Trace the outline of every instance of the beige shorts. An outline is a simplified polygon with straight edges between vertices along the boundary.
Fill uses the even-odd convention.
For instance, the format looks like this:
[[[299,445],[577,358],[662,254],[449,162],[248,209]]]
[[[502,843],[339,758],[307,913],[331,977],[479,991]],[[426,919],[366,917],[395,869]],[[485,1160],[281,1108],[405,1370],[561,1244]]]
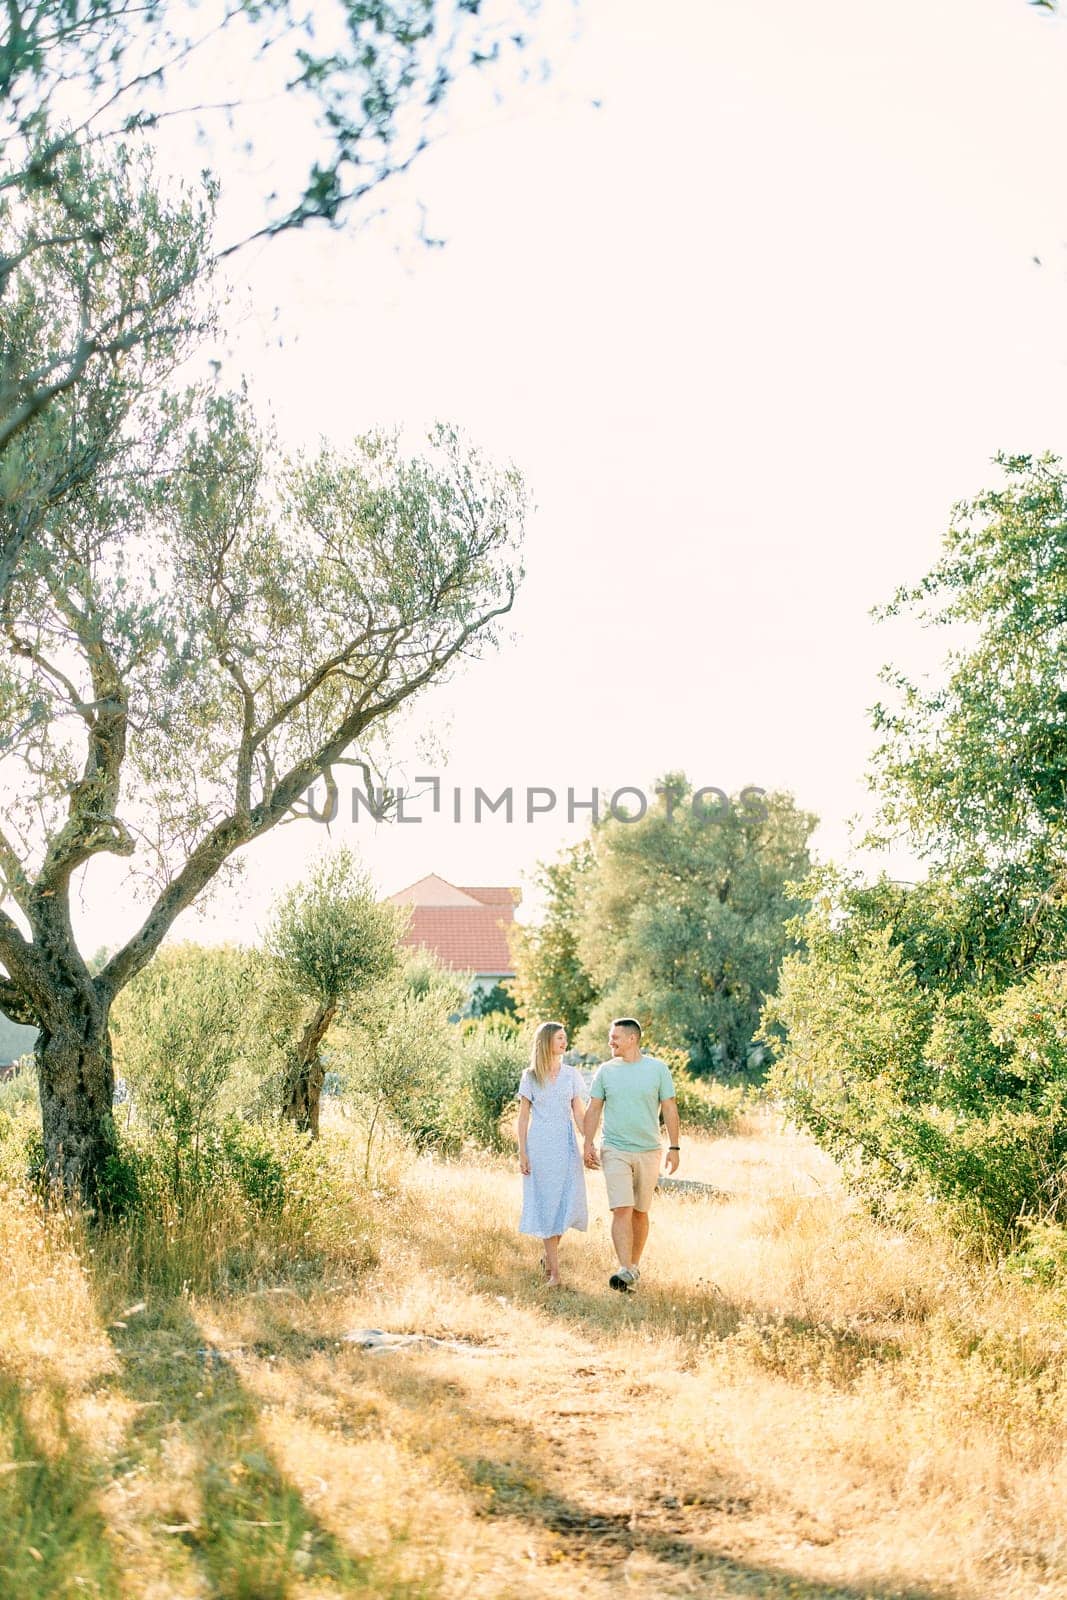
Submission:
[[[604,1145],[601,1150],[601,1165],[606,1183],[609,1207],[613,1210],[620,1207],[631,1207],[643,1213],[649,1210],[653,1192],[657,1184],[662,1160],[661,1148],[645,1151],[625,1151]]]

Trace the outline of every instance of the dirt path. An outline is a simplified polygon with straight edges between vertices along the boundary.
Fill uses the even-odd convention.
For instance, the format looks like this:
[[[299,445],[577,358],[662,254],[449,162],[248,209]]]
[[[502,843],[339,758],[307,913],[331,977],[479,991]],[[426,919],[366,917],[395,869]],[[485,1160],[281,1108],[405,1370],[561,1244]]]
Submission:
[[[368,1197],[366,1225],[378,1242],[375,1267],[292,1276],[208,1297],[184,1292],[116,1310],[94,1302],[90,1275],[72,1254],[52,1257],[30,1214],[6,1235],[7,1279],[0,1287],[10,1384],[1,1392],[0,1573],[19,1600],[370,1600],[500,1600],[707,1597],[717,1600],[1067,1600],[1067,1534],[1063,1522],[1067,1388],[1061,1327],[1038,1325],[1031,1301],[952,1265],[943,1251],[878,1227],[848,1201],[819,1152],[768,1127],[750,1137],[687,1145],[686,1175],[728,1195],[659,1195],[639,1293],[610,1292],[609,1213],[594,1179],[589,1234],[564,1240],[565,1290],[543,1288],[534,1244],[516,1234],[520,1184],[513,1162],[417,1163]],[[366,1328],[419,1339],[376,1349],[348,1336]]]

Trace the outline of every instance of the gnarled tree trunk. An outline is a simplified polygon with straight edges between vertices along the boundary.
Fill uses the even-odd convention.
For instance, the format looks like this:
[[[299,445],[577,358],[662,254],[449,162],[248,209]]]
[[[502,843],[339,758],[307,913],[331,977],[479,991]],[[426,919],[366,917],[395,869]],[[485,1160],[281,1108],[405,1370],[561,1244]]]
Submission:
[[[35,1050],[39,1085],[46,1178],[54,1191],[99,1210],[101,1206],[106,1164],[117,1148],[112,1109],[114,1078],[107,1006],[91,983],[65,995],[68,1004],[54,1009],[42,1026]]]
[[[285,1100],[282,1110],[283,1120],[291,1120],[299,1131],[310,1133],[314,1139],[319,1137],[320,1100],[325,1071],[318,1049],[336,1013],[337,1006],[320,1004],[305,1028],[299,1044],[291,1054],[284,1090]]]

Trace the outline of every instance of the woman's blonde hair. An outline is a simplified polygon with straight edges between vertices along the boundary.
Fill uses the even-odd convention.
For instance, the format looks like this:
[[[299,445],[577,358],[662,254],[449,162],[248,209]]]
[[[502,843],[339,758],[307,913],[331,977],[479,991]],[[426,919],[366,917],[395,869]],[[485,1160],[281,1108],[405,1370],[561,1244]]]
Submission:
[[[546,1021],[537,1028],[531,1052],[530,1069],[537,1084],[542,1087],[549,1079],[552,1059],[552,1041],[556,1033],[562,1030],[564,1025],[557,1021]]]

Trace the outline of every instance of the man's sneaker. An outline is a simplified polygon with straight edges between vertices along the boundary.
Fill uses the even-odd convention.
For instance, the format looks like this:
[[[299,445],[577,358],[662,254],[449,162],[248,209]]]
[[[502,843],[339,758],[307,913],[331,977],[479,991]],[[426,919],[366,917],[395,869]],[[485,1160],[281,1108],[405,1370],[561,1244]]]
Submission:
[[[630,1269],[634,1286],[639,1282],[641,1275],[640,1270],[635,1266]]]
[[[613,1289],[623,1292],[629,1292],[635,1285],[639,1275],[631,1268],[621,1268],[609,1277],[609,1286]]]

